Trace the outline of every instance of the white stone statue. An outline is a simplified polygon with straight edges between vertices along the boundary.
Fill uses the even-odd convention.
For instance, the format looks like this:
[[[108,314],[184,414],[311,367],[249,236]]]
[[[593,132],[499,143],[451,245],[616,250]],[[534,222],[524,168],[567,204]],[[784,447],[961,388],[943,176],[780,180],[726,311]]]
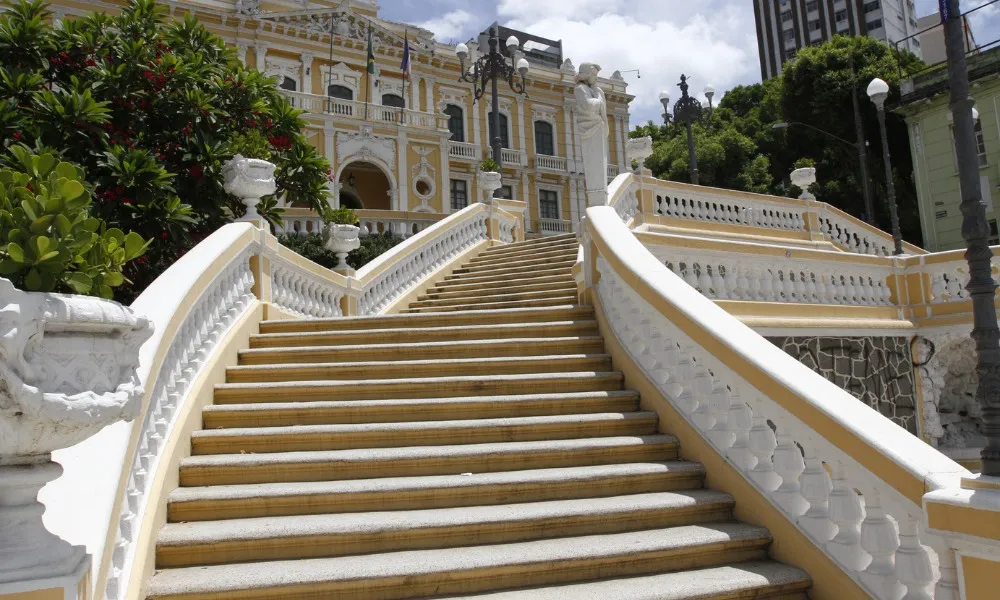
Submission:
[[[586,190],[589,206],[602,206],[607,204],[607,169],[609,132],[605,94],[597,85],[597,78],[600,67],[593,63],[581,63],[576,79],[577,83],[575,94],[578,132],[581,140]]]

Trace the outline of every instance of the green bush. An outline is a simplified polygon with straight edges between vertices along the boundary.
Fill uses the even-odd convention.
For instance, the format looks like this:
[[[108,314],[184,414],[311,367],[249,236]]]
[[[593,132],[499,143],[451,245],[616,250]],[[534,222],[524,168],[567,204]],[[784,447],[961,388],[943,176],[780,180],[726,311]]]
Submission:
[[[55,23],[42,0],[7,1],[8,9],[0,14],[0,148],[22,144],[80,166],[94,195],[89,213],[113,227],[152,239],[145,262],[130,262],[124,269],[129,281],[115,290],[116,298],[127,303],[188,249],[222,225],[244,214],[244,204],[223,190],[222,165],[237,152],[265,157],[276,164],[276,195],[292,205],[320,209],[327,204],[328,162],[305,140],[301,115],[278,90],[274,79],[253,69],[245,69],[224,42],[190,17],[180,21],[167,17],[166,8],[152,0],[130,0],[118,16],[100,12]],[[263,215],[277,212],[265,197]]]
[[[324,219],[328,222],[334,224],[354,225],[359,222],[355,211],[347,207],[343,207],[335,209],[329,209],[324,216]]]
[[[124,233],[118,228],[107,228],[103,221],[90,215],[91,196],[83,181],[81,170],[70,163],[61,161],[51,153],[36,155],[23,146],[11,146],[10,151],[15,167],[0,169],[0,275],[10,278],[17,287],[33,291],[49,292],[56,291],[112,297],[113,289],[126,282],[121,269],[128,262],[141,257],[149,243],[135,232]]]
[[[319,234],[301,235],[284,235],[279,238],[280,243],[302,256],[322,266],[332,269],[337,265],[338,261],[334,253],[326,249],[323,244],[323,237]],[[403,241],[402,237],[389,233],[380,233],[366,236],[360,238],[361,246],[348,254],[347,261],[352,268],[359,269],[390,249]]]
[[[499,166],[493,159],[494,158],[488,156],[482,160],[480,167],[480,171],[487,172],[500,172],[501,170]]]
[[[796,160],[793,164],[793,169],[808,168],[816,166],[816,161],[813,159],[808,157],[804,157]]]

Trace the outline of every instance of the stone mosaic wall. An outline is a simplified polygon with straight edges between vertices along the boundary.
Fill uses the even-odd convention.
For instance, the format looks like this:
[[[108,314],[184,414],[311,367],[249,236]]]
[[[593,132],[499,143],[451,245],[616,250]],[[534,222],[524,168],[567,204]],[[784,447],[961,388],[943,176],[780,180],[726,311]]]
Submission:
[[[792,337],[768,338],[774,344],[816,372],[850,393],[912,433],[917,434],[915,401],[914,370],[909,340],[904,337],[846,337],[842,338]]]

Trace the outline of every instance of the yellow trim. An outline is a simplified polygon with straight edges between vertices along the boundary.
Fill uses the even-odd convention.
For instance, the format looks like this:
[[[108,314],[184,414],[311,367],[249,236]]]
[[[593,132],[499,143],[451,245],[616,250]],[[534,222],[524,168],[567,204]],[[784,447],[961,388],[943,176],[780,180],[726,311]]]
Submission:
[[[961,570],[963,577],[964,594],[961,600],[997,600],[997,586],[1000,581],[1000,562],[972,556],[960,556]]]

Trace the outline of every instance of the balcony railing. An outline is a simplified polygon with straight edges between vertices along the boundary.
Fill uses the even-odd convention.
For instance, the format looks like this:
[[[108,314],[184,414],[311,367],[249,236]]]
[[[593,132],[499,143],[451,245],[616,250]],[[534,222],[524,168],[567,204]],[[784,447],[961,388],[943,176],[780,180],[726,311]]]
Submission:
[[[361,229],[360,236],[389,232],[407,238],[421,231],[448,215],[433,213],[416,213],[403,211],[369,210],[355,210]],[[281,227],[275,232],[279,235],[285,234],[294,235],[322,234],[323,220],[312,210],[303,208],[286,208],[283,213]]]
[[[295,107],[309,112],[329,114],[337,116],[358,119],[366,119],[366,108],[365,103],[351,100],[346,100],[324,96],[286,90],[280,90],[292,103]],[[367,119],[375,122],[390,123],[429,129],[437,129],[439,125],[437,116],[433,114],[406,109],[373,104],[369,103],[367,107]]]
[[[564,157],[544,155],[535,154],[535,168],[541,170],[560,172],[565,172],[567,169],[567,159]]]
[[[615,178],[619,173],[619,169],[617,165],[607,164],[607,176],[609,181]]]
[[[480,150],[475,144],[466,142],[451,141],[450,144],[449,157],[460,160],[476,161],[480,161]]]
[[[540,218],[529,225],[529,229],[534,232],[544,235],[556,235],[566,233],[571,233],[573,230],[573,225],[571,221],[559,219],[552,219]]]
[[[522,160],[522,155],[519,150],[506,148],[501,148],[501,155],[504,166],[521,167],[525,166]]]

